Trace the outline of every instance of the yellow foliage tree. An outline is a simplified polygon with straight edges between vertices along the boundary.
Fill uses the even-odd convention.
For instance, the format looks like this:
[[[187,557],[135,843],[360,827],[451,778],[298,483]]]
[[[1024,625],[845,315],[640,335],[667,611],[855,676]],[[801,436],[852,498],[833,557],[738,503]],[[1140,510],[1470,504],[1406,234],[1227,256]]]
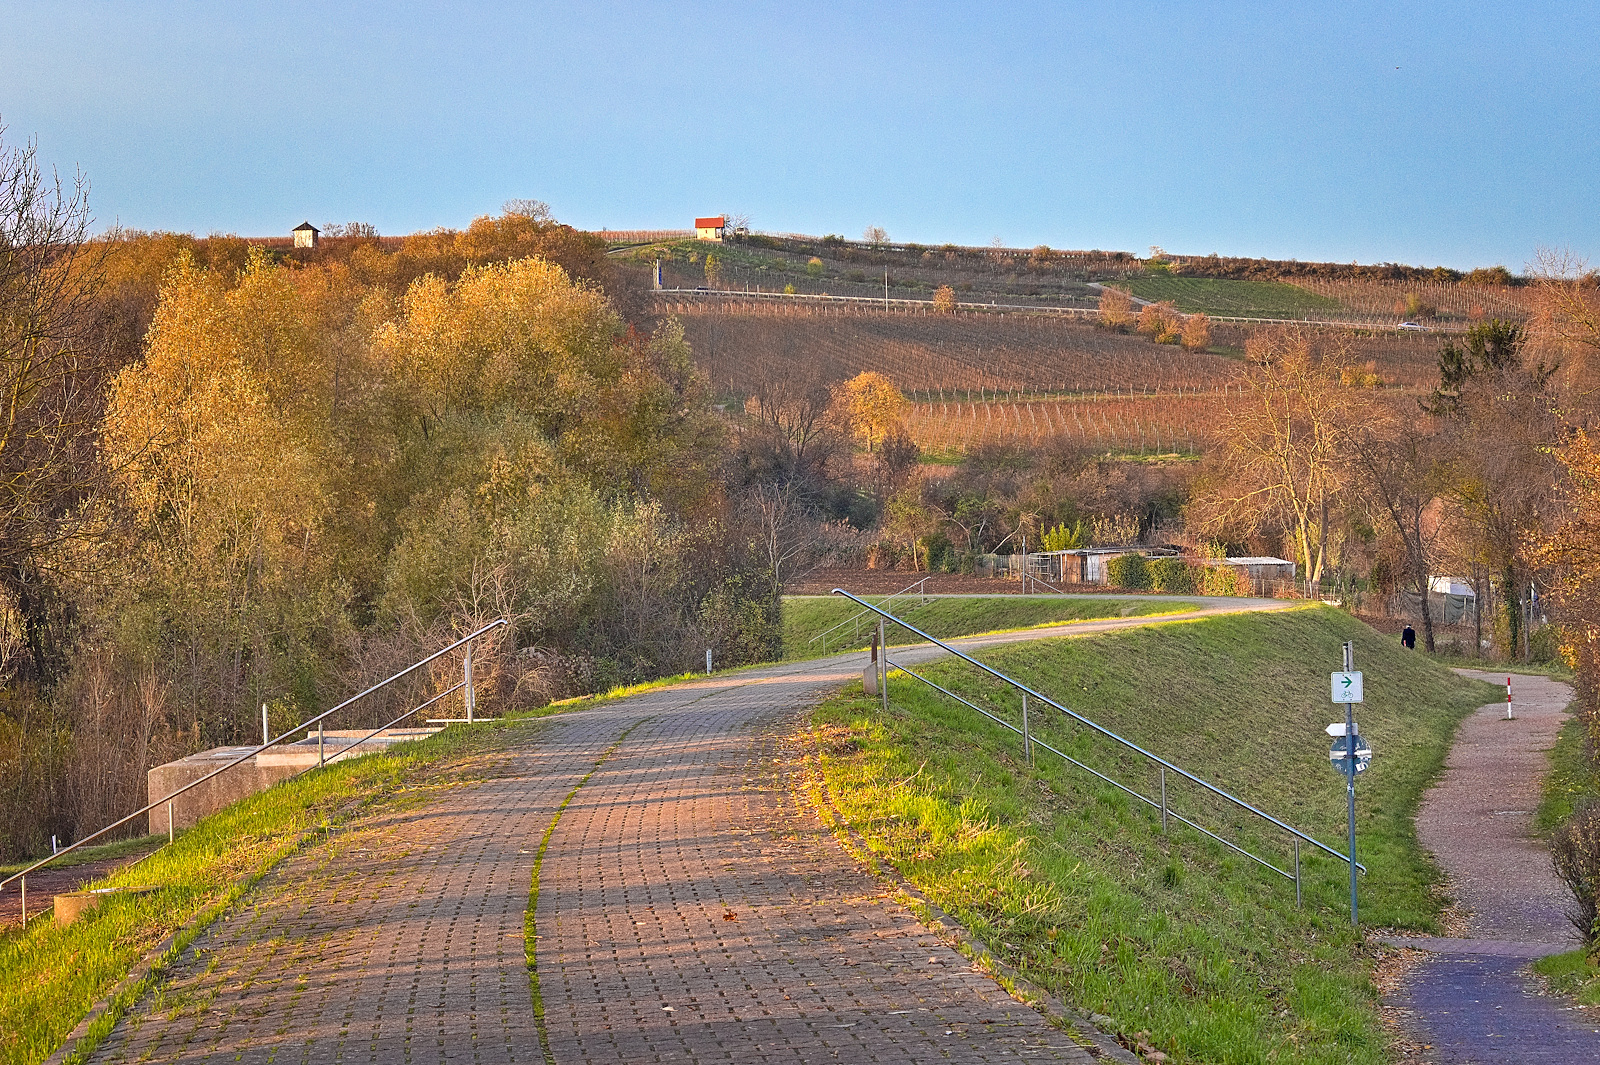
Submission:
[[[949,314],[955,311],[957,302],[954,290],[950,285],[941,285],[936,290],[933,296],[933,305],[935,312],[943,314]]]
[[[1102,293],[1099,300],[1099,315],[1101,324],[1107,328],[1118,329],[1126,328],[1133,320],[1130,297],[1124,291],[1109,287],[1102,287]]]
[[[1211,338],[1209,317],[1202,313],[1197,313],[1187,316],[1184,321],[1181,336],[1182,345],[1191,350],[1203,350],[1209,346]]]
[[[835,392],[834,406],[851,429],[872,452],[898,425],[910,405],[898,388],[884,376],[876,372],[866,371],[839,386]]]

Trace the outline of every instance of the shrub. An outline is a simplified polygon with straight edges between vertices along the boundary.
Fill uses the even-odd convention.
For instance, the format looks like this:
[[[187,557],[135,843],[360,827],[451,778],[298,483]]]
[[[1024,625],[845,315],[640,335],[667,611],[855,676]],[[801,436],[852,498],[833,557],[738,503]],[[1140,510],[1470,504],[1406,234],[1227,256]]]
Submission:
[[[1150,577],[1144,556],[1136,552],[1128,552],[1110,559],[1107,563],[1108,582],[1115,587],[1127,589],[1144,589],[1149,587]]]
[[[1191,350],[1202,350],[1210,346],[1211,336],[1208,317],[1202,313],[1197,313],[1189,316],[1184,320],[1181,336],[1182,345]]]
[[[1168,342],[1179,335],[1178,316],[1175,305],[1167,300],[1142,306],[1138,316],[1136,328],[1138,332],[1151,336],[1159,342]]]
[[[936,290],[933,296],[933,305],[936,312],[943,314],[953,313],[956,307],[955,291],[948,285],[941,285]]]
[[[794,285],[791,283],[785,285],[783,291],[784,295],[793,295],[797,293]]]
[[[1149,561],[1147,568],[1151,588],[1158,591],[1182,594],[1193,594],[1197,589],[1197,573],[1180,558],[1174,557],[1161,557]]]
[[[1245,593],[1240,591],[1239,572],[1227,566],[1205,567],[1201,588],[1202,594],[1214,596],[1238,596]]]
[[[1600,942],[1600,803],[1591,800],[1580,806],[1564,824],[1552,834],[1551,853],[1556,872],[1569,888],[1575,900],[1574,908],[1568,914],[1569,919],[1591,947]]]
[[[1082,547],[1088,534],[1081,518],[1073,527],[1069,528],[1064,522],[1059,524],[1055,528],[1046,530],[1043,536],[1043,547],[1045,551],[1064,551]]]
[[[819,257],[811,257],[806,266],[806,270],[807,274],[813,277],[822,277],[826,269],[823,262]]]
[[[1132,322],[1131,302],[1127,294],[1116,288],[1103,288],[1099,301],[1099,316],[1101,326],[1112,329],[1124,329]]]

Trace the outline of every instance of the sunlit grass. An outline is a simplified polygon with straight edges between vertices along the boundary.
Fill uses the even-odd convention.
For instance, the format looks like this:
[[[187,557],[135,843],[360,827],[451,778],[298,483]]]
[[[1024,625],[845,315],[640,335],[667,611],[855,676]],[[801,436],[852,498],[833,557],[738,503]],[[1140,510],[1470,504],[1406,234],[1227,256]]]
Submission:
[[[943,596],[920,602],[913,597],[897,600],[885,608],[934,636],[942,638],[1024,630],[1066,622],[1123,617],[1149,617],[1190,611],[1194,605],[1155,598],[1081,597],[996,595],[992,596]],[[826,630],[863,612],[858,604],[838,596],[789,596],[783,602],[784,654],[786,661],[822,656],[824,646],[818,636]],[[867,614],[856,625],[843,627],[829,635],[827,654],[867,647],[876,619]],[[898,629],[890,633],[890,644],[913,642],[916,638]],[[886,597],[863,597],[869,602],[880,605]]]
[[[832,699],[815,713],[825,778],[842,815],[926,894],[1024,974],[1082,1008],[1108,1015],[1127,1036],[1143,1031],[1176,1062],[1385,1062],[1386,1046],[1361,935],[1350,928],[1344,863],[1307,849],[1303,854],[1305,909],[1296,909],[1294,884],[1178,825],[1163,836],[1158,813],[1046,753],[1029,769],[1015,737],[906,677],[895,676],[889,713],[856,694]],[[1354,638],[1370,696],[1358,719],[1378,754],[1359,782],[1359,848],[1371,871],[1361,884],[1364,924],[1437,931],[1436,873],[1414,840],[1412,817],[1423,788],[1442,763],[1455,724],[1494,692],[1411,655],[1340,612],[1320,607],[1278,614],[1233,616],[1078,639],[1012,645],[981,654],[983,659],[1338,848],[1344,836],[1344,787],[1327,762],[1328,682],[1342,640]],[[1035,705],[1031,723],[1050,743],[1154,797],[1160,793],[1153,771]],[[1289,869],[1293,855],[1284,837],[1169,779],[1173,806]],[[928,668],[938,682],[1019,719],[1017,700],[970,666],[948,661]]]

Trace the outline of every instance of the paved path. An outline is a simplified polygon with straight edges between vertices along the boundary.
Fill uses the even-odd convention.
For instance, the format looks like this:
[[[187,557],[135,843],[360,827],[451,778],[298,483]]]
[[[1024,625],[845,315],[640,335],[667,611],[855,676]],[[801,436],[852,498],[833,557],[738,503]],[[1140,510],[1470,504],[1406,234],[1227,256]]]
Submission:
[[[134,1007],[91,1058],[99,1062],[554,1062],[731,1061],[736,1062],[1093,1061],[1073,1039],[1015,1000],[889,898],[796,801],[784,777],[791,760],[777,745],[810,704],[860,671],[863,655],[762,668],[676,686],[516,728],[504,747],[470,767],[480,780],[448,787],[419,808],[379,816],[284,864],[240,908],[196,939],[159,988]],[[530,886],[547,831],[535,918],[542,1025],[531,993],[523,934]],[[1143,618],[1064,626],[1061,631],[1099,631],[1149,623]],[[908,664],[934,657],[932,648],[897,651]],[[1250,610],[1283,606],[1233,602]]]
[[[1449,893],[1463,909],[1469,938],[1392,939],[1433,955],[1409,974],[1405,991],[1395,1003],[1407,1013],[1440,1062],[1484,1065],[1600,1061],[1600,1033],[1585,1015],[1558,999],[1541,996],[1525,969],[1530,959],[1575,948],[1579,942],[1565,914],[1571,896],[1552,870],[1547,846],[1532,836],[1532,820],[1548,765],[1547,753],[1566,718],[1571,686],[1546,678],[1516,674],[1513,679],[1515,720],[1506,720],[1504,702],[1487,704],[1462,723],[1440,780],[1425,795],[1417,817],[1418,839],[1434,854],[1446,876]],[[1507,674],[1457,670],[1464,675],[1503,685]]]

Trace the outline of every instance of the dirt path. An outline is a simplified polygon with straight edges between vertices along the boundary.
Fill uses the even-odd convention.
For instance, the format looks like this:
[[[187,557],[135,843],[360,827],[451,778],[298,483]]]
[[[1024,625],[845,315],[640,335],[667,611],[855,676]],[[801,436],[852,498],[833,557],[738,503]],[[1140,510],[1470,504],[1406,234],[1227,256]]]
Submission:
[[[1459,938],[1411,938],[1390,940],[1429,952],[1428,959],[1410,972],[1394,1002],[1417,1044],[1428,1048],[1421,1058],[1447,1065],[1600,1061],[1600,1032],[1580,1013],[1539,994],[1525,967],[1531,959],[1572,949],[1580,942],[1565,915],[1572,899],[1551,868],[1548,849],[1531,831],[1551,748],[1565,719],[1572,687],[1543,677],[1516,675],[1512,680],[1514,720],[1507,720],[1504,702],[1487,704],[1462,723],[1440,780],[1425,794],[1416,822],[1419,840],[1437,859],[1466,924]],[[1504,685],[1507,674],[1458,669],[1462,675]]]

